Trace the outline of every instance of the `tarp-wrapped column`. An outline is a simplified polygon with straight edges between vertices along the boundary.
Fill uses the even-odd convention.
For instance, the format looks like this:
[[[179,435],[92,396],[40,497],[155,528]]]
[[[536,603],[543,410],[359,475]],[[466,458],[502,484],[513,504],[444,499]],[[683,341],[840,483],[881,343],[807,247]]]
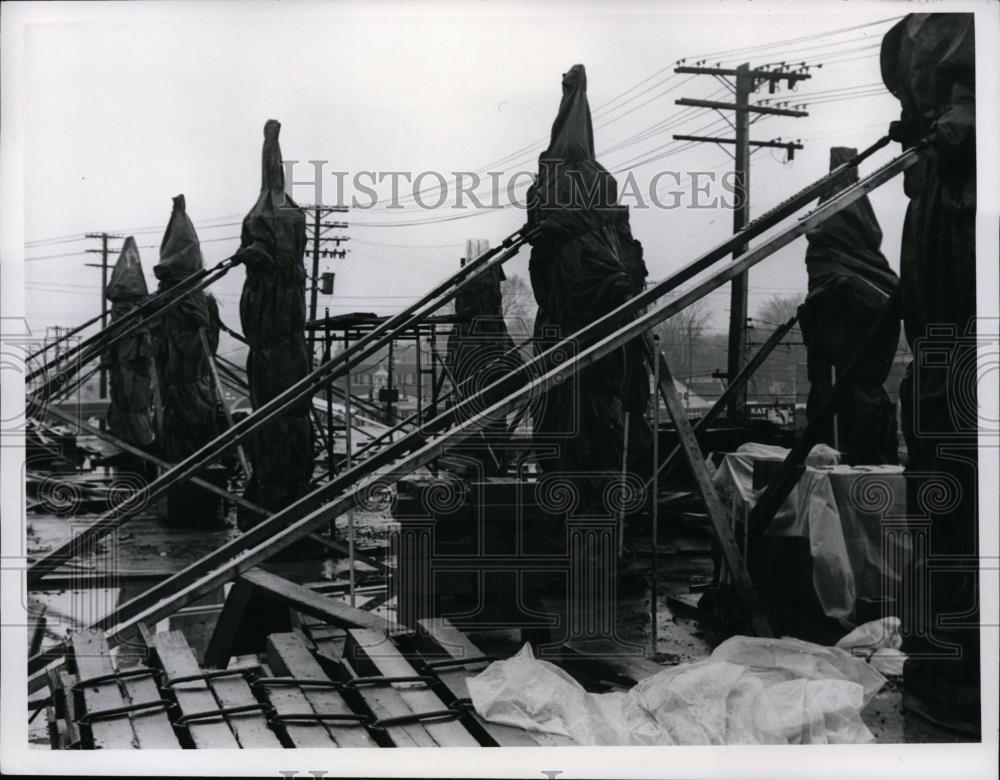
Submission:
[[[157,349],[163,410],[161,451],[165,459],[172,462],[181,460],[218,435],[216,406],[217,397],[212,384],[210,366],[198,332],[203,328],[210,342],[218,344],[218,326],[212,315],[214,304],[203,291],[197,290],[183,295],[180,301],[158,318]],[[154,268],[161,292],[172,288],[187,277],[204,267],[197,234],[186,212],[184,195],[174,197],[173,211],[160,248],[160,262]]]
[[[112,345],[102,359],[109,372],[110,403],[106,417],[109,431],[122,440],[144,450],[151,449],[155,440],[154,419],[155,382],[154,347],[148,327],[139,327]],[[129,236],[125,240],[106,290],[107,297],[111,304],[111,318],[113,322],[125,316],[148,299],[148,290],[142,269],[140,256],[133,237]]]
[[[271,119],[265,125],[262,158],[262,184],[258,199],[243,221],[240,247],[237,256],[247,270],[240,303],[241,324],[249,346],[247,370],[252,407],[257,409],[303,378],[311,368],[304,332],[306,314],[304,253],[306,241],[306,219],[304,213],[285,192],[279,140],[280,123]],[[253,474],[245,493],[246,499],[268,509],[279,510],[306,493],[313,470],[312,433],[309,411],[311,399],[307,398],[291,407],[250,437],[248,452]],[[260,520],[259,516],[241,516],[241,526]]]
[[[900,390],[908,458],[906,470],[908,515],[930,519],[925,559],[918,560],[906,593],[919,593],[926,601],[903,607],[904,650],[911,656],[904,669],[904,704],[942,723],[978,733],[980,715],[977,550],[978,411],[976,389],[976,270],[975,247],[976,191],[974,15],[970,14],[910,14],[886,33],[881,50],[882,79],[901,104],[901,118],[891,126],[892,137],[907,148],[933,132],[934,142],[922,162],[906,171],[903,188],[910,199],[903,230],[900,268],[904,330],[914,356]],[[954,561],[950,574],[930,577],[936,560],[946,557]],[[937,622],[940,615],[953,616],[944,627]],[[927,625],[912,616],[929,615]]]
[[[878,319],[898,281],[881,251],[882,231],[866,195],[807,233],[808,296],[799,310],[799,321],[806,346],[810,387],[807,408],[809,420],[820,410],[831,394],[835,378],[843,376],[857,348]],[[835,440],[831,423],[820,440],[843,451],[851,464],[889,464],[897,462],[896,410],[883,387],[891,369],[899,338],[899,322],[891,319],[875,337],[878,344],[858,373],[837,415],[838,436]],[[856,155],[856,149],[835,146],[830,153],[831,171]]]
[[[455,301],[455,313],[464,320],[455,324],[447,343],[447,362],[451,374],[458,386],[456,395],[462,400],[475,396],[478,392],[515,371],[524,363],[508,331],[503,314],[501,283],[505,278],[502,267],[496,267],[481,275],[459,292]],[[483,428],[484,439],[476,447],[476,456],[482,463],[486,473],[504,472],[506,459],[503,447],[494,447],[489,453],[486,445],[502,443],[507,438],[507,422],[505,414]],[[470,415],[484,410],[488,405],[484,403],[473,406],[469,411]]]
[[[529,270],[533,291],[539,307],[535,325],[536,350],[542,351],[627,301],[633,286],[621,259],[617,223],[626,218],[624,209],[617,205],[617,184],[612,176],[595,158],[592,126],[586,91],[586,74],[583,65],[575,65],[563,76],[563,94],[548,148],[540,157],[538,179],[529,191],[528,227],[541,227],[541,236],[533,241]],[[600,506],[602,493],[608,478],[621,469],[624,432],[625,348],[612,352],[593,365],[549,390],[534,412],[535,442],[556,445],[559,456],[541,464],[544,470],[557,470],[565,474],[605,474],[604,478],[592,476],[574,480],[579,493],[578,511],[585,513]]]
[[[162,412],[159,450],[165,461],[174,462],[183,460],[220,433],[217,393],[213,385],[209,354],[205,350],[201,335],[203,331],[213,353],[218,344],[218,315],[215,301],[201,289],[181,293],[180,300],[156,319],[157,366]],[[184,195],[173,198],[173,210],[160,247],[160,262],[154,268],[161,292],[167,291],[204,267],[197,233],[187,213]],[[169,491],[167,501],[168,519],[174,523],[201,525],[217,523],[218,500],[186,484],[178,484]],[[212,469],[199,476],[218,482],[224,478]]]

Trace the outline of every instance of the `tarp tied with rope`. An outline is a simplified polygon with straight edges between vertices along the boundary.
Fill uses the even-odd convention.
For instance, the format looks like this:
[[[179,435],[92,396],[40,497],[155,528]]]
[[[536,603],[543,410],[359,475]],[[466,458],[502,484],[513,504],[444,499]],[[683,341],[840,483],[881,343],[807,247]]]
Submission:
[[[240,318],[249,349],[247,371],[252,407],[257,409],[303,378],[311,368],[304,332],[306,314],[304,253],[306,242],[306,215],[284,191],[284,179],[279,142],[280,122],[268,120],[264,129],[261,193],[242,223],[241,244],[236,256],[247,269],[240,305]],[[310,401],[307,397],[251,437],[248,450],[253,473],[245,494],[246,499],[271,510],[281,509],[307,492],[313,465]],[[240,522],[251,522],[257,518],[247,517]]]
[[[203,329],[213,356],[219,339],[217,303],[200,289],[184,294],[178,304],[168,309],[157,320],[157,362],[161,400],[163,408],[160,452],[165,460],[175,462],[191,454],[218,435],[217,395],[213,386],[209,358],[204,349],[200,333]],[[160,247],[160,263],[153,268],[161,292],[168,290],[204,267],[198,238],[193,225],[186,212],[184,195],[173,198],[173,210]]]
[[[108,429],[117,437],[142,449],[150,449],[155,439],[154,422],[155,379],[154,346],[148,328],[143,327],[134,331],[127,337],[112,345],[102,359],[109,372],[110,403],[107,414]],[[147,299],[148,291],[142,268],[140,256],[133,236],[126,238],[106,289],[106,295],[111,304],[111,320],[115,321],[125,316]]]
[[[799,319],[807,353],[810,387],[807,410],[810,419],[826,403],[833,389],[834,374],[843,375],[858,345],[877,320],[899,280],[880,251],[882,232],[869,200],[866,195],[807,233],[808,248],[806,254],[809,293],[799,310]],[[897,445],[895,408],[883,387],[891,369],[899,338],[899,321],[890,321],[878,335],[878,349],[861,369],[837,415],[838,436],[834,439],[832,425],[822,438],[825,443],[838,446],[849,462],[856,464],[896,463]],[[830,151],[830,171],[857,156],[857,149],[833,146]],[[857,181],[856,168],[851,179],[845,181],[845,187]]]
[[[529,270],[538,309],[535,325],[536,351],[542,351],[622,304],[633,294],[633,283],[622,261],[619,228],[628,219],[627,210],[617,205],[618,189],[614,177],[596,160],[584,66],[575,64],[562,78],[562,99],[552,129],[550,145],[540,156],[538,177],[528,194],[528,227],[541,227],[541,236],[533,241]],[[546,392],[534,413],[535,440],[558,445],[560,455],[544,467],[565,472],[611,472],[620,471],[624,433],[625,349],[618,349],[574,377]],[[598,478],[579,482],[583,507],[598,500],[604,484]]]
[[[907,445],[907,511],[928,514],[930,555],[974,559],[978,544],[977,501],[977,429],[979,418],[976,390],[976,144],[975,21],[973,13],[910,14],[890,29],[883,40],[880,59],[883,81],[900,103],[902,116],[889,128],[893,138],[907,148],[933,133],[933,146],[919,164],[907,171],[903,187],[910,200],[903,228],[900,267],[904,331],[915,356],[901,385],[902,426]],[[975,565],[957,570],[930,593],[929,615],[961,615],[961,619],[937,627],[923,642],[912,636],[903,646],[910,657],[904,668],[904,685],[915,707],[934,719],[976,734],[980,729],[978,584]],[[949,502],[931,502],[926,497],[946,483]],[[941,646],[958,647],[956,659],[939,660]],[[926,586],[918,573],[916,581],[904,584],[904,593]],[[928,332],[932,325],[940,336]]]
[[[457,294],[455,301],[455,314],[465,319],[454,326],[447,343],[447,364],[458,387],[457,394],[459,400],[465,400],[521,367],[523,359],[508,331],[503,312],[502,282],[507,278],[499,264],[481,275]],[[480,458],[487,473],[505,469],[505,456],[502,448],[495,448],[490,452],[482,452]],[[507,423],[505,415],[486,426],[483,431],[487,444],[506,439]],[[488,248],[475,241],[468,241],[467,261],[472,261]],[[482,410],[485,405],[472,409],[471,414]]]

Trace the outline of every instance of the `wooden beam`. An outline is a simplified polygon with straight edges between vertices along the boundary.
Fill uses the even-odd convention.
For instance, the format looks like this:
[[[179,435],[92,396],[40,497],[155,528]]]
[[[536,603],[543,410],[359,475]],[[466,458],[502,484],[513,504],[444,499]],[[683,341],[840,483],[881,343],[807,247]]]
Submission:
[[[282,601],[290,607],[329,623],[347,628],[371,628],[381,631],[388,628],[388,623],[381,617],[333,599],[318,594],[300,585],[256,567],[244,574],[243,578],[262,592]]]
[[[74,633],[71,639],[77,675],[80,681],[115,673],[108,647],[102,632],[85,631]],[[137,749],[139,745],[128,713],[108,720],[99,720],[83,727],[81,732],[86,746],[93,749],[109,748],[118,749]],[[77,716],[127,706],[127,701],[115,680],[85,686],[79,690],[76,702]]]
[[[268,662],[274,674],[287,676],[298,679],[330,679],[310,652],[302,635],[296,632],[273,634],[268,638]],[[339,693],[331,689],[305,687],[290,689],[301,694],[303,701],[299,712],[353,714],[352,710]],[[322,724],[337,747],[378,747],[377,743],[362,724],[340,723],[332,721]]]
[[[719,144],[735,145],[738,140],[730,138],[715,137],[681,134],[674,134],[672,139],[680,141],[688,141],[707,142]],[[770,148],[791,149],[800,150],[804,148],[802,144],[794,142],[768,141],[764,141],[748,140],[747,142],[750,146],[766,148]]]
[[[403,657],[384,633],[366,629],[351,629],[348,633],[348,641],[345,651],[346,657],[355,669],[359,666],[371,668],[375,674],[390,677],[410,677],[418,674],[411,664]],[[444,747],[477,747],[481,745],[458,720],[442,722],[425,722],[420,724],[438,745]],[[398,713],[402,715],[438,711],[448,709],[439,696],[426,686],[410,687],[404,683],[395,688],[407,711]]]
[[[206,649],[203,661],[208,667],[225,668],[234,652],[234,644],[243,621],[254,590],[254,585],[244,578],[239,578],[232,585],[227,595]]]
[[[275,733],[269,728],[267,717],[263,711],[250,711],[232,714],[226,717],[242,749],[281,748],[282,744]],[[207,681],[221,708],[227,708],[255,705],[259,703],[246,679],[243,675],[215,677]],[[253,662],[241,662],[228,665],[228,669],[252,668],[260,666]]]
[[[734,538],[724,509],[713,486],[701,451],[676,388],[667,363],[661,352],[655,356],[660,365],[661,380],[659,389],[675,426],[685,456],[709,515],[714,533],[731,572],[736,590],[743,602],[752,628],[757,636],[772,637],[771,628],[747,571],[741,554]]]
[[[724,110],[735,110],[739,108],[736,104],[709,100],[681,98],[675,100],[675,104],[679,105]],[[797,110],[793,110],[761,105],[748,105],[744,109],[754,113],[796,117],[805,117],[809,116],[808,112]]]
[[[292,746],[296,748],[335,748],[339,745],[321,721],[295,721],[283,724],[279,727],[286,735]],[[265,687],[265,695],[278,717],[313,712],[311,705],[302,688],[288,686]],[[281,661],[272,643],[272,638],[280,635],[270,635],[267,640],[267,653],[268,665],[274,674],[288,674],[282,671]]]
[[[164,685],[171,679],[202,673],[198,663],[183,634],[177,631],[159,632],[150,637],[150,649],[154,651],[158,662],[165,674]],[[223,715],[215,719],[192,722],[186,729],[195,747],[205,749],[235,749],[240,746]],[[172,686],[171,690],[183,715],[187,715],[216,710],[221,707],[206,680],[193,680]]]
[[[787,81],[791,82],[810,79],[811,75],[807,73],[771,70],[758,68],[750,71],[749,75],[759,80]],[[725,76],[736,76],[738,71],[734,68],[683,66],[674,67],[674,72],[680,74],[714,75]]]

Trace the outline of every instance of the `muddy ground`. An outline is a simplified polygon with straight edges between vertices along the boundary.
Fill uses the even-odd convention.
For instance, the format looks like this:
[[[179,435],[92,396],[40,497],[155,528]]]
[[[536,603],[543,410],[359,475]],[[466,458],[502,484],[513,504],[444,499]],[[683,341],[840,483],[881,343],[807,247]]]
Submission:
[[[78,559],[49,591],[31,594],[26,600],[31,614],[45,617],[42,642],[45,647],[62,639],[68,631],[93,621],[156,581],[182,568],[237,534],[233,520],[218,530],[169,528],[151,512],[129,521],[116,536],[104,539],[89,555]],[[673,611],[670,601],[674,596],[689,597],[710,582],[713,570],[706,537],[668,538],[658,547],[657,621],[655,651],[651,642],[650,602],[652,575],[651,546],[633,532],[629,540],[631,559],[621,579],[617,617],[620,638],[646,646],[654,660],[667,665],[704,659],[728,634],[710,621]],[[861,714],[879,743],[957,741],[959,737],[902,711],[900,683],[891,679]],[[159,628],[180,628],[197,650],[207,643],[225,595],[221,589],[164,621]],[[73,532],[74,527],[92,522],[96,515],[79,515],[71,519],[47,514],[29,513],[25,532],[30,556],[49,550]],[[344,558],[323,556],[307,560],[269,564],[274,571],[299,583],[346,584],[350,567]],[[373,513],[354,515],[355,544],[364,550],[388,545],[388,519]],[[356,599],[359,606],[378,594],[371,584],[385,581],[375,569],[360,563],[355,570],[356,583],[366,591]],[[106,587],[77,587],[71,576],[91,577],[113,566],[120,578]],[[48,745],[43,714],[31,723],[31,741],[39,747]],[[516,636],[493,637],[491,651],[516,651],[519,641]],[[336,534],[344,542],[348,535],[348,519],[338,519]],[[379,607],[379,613],[392,618],[392,602]]]

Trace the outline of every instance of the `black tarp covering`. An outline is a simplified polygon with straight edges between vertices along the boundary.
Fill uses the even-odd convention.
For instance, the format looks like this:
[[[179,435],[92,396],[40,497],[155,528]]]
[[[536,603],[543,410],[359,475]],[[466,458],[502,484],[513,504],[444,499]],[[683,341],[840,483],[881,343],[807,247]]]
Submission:
[[[501,282],[506,278],[501,266],[496,266],[489,271],[480,275],[455,297],[455,313],[465,321],[457,323],[448,337],[446,359],[451,374],[458,386],[458,401],[468,398],[514,371],[523,364],[523,357],[509,334],[503,314]],[[476,437],[474,446],[477,459],[481,461],[486,474],[505,470],[506,458],[502,447],[492,447],[492,454],[485,445],[502,442],[506,438],[507,422],[504,416],[487,425],[483,430],[485,441]],[[470,414],[478,413],[486,408],[485,404],[472,407]]]
[[[188,293],[156,320],[157,366],[162,407],[160,450],[165,460],[175,462],[184,458],[218,435],[217,394],[213,384],[209,361],[202,344],[199,332],[203,328],[210,344],[218,345],[218,318],[214,317],[215,303],[201,290]],[[161,291],[168,290],[204,267],[199,242],[193,225],[186,212],[184,195],[179,195],[173,199],[173,210],[160,247],[160,263],[153,268]]]
[[[880,251],[882,232],[867,195],[834,215],[807,234],[808,297],[799,309],[799,321],[806,348],[810,389],[806,411],[810,420],[829,398],[835,376],[843,376],[857,348],[880,315],[899,280]],[[859,464],[895,463],[897,459],[896,411],[883,386],[889,374],[899,339],[899,323],[893,320],[877,334],[878,349],[863,366],[838,412],[836,440],[831,423],[820,439],[831,446],[836,443],[848,462]],[[856,149],[835,146],[830,153],[831,171],[856,155]]]
[[[237,258],[246,266],[246,278],[239,307],[242,327],[249,346],[247,372],[252,406],[255,410],[304,377],[310,371],[310,359],[303,330],[306,318],[304,253],[306,242],[306,215],[284,191],[284,179],[279,142],[280,122],[268,120],[264,128],[261,189],[256,203],[244,219]],[[252,436],[247,446],[253,474],[245,493],[247,499],[270,510],[280,509],[307,493],[313,469],[312,435],[309,398],[290,408]],[[255,522],[259,517],[241,517],[241,524]]]
[[[144,450],[151,449],[155,439],[154,418],[155,381],[154,346],[148,327],[140,327],[111,346],[104,358],[104,364],[108,370],[110,401],[106,419],[109,431],[119,438]],[[149,295],[142,268],[140,256],[133,236],[128,236],[125,240],[119,257],[112,271],[105,293],[111,305],[111,322],[120,319],[145,301]]]
[[[881,53],[882,80],[901,103],[901,117],[889,131],[906,148],[933,131],[936,140],[922,163],[907,170],[904,186],[910,200],[903,228],[900,269],[904,331],[915,356],[901,385],[902,423],[908,450],[907,474],[907,515],[930,519],[929,556],[908,573],[904,592],[925,593],[927,573],[937,556],[975,556],[977,549],[977,409],[975,324],[976,302],[975,245],[976,192],[974,15],[970,14],[909,14],[884,36]],[[933,620],[924,638],[904,622],[905,649],[911,656],[904,668],[904,690],[924,713],[954,725],[979,726],[979,648],[977,582],[974,562],[946,576],[937,576],[928,603],[913,604],[904,614],[927,611]],[[943,614],[963,615],[944,628],[933,617]],[[950,501],[934,501],[928,498],[945,485]],[[957,648],[956,658],[943,658],[943,647]]]
[[[552,130],[550,146],[540,156],[538,177],[528,193],[528,227],[541,226],[541,236],[534,240],[528,269],[538,308],[535,325],[536,350],[541,351],[614,309],[630,297],[634,288],[621,258],[617,223],[627,219],[627,210],[617,205],[617,181],[595,158],[592,124],[586,93],[586,75],[583,65],[574,65],[562,78],[562,100]],[[533,418],[536,441],[558,445],[560,454],[555,460],[541,464],[543,469],[571,473],[620,473],[624,430],[625,349],[619,349],[546,393],[537,406]],[[579,480],[581,511],[599,510],[603,479]]]

